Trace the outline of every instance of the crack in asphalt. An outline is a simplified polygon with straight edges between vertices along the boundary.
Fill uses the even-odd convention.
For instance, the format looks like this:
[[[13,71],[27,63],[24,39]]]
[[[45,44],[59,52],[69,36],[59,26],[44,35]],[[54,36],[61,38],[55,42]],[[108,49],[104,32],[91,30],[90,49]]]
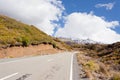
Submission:
[[[23,75],[19,78],[15,80],[24,80],[33,74],[26,74],[24,75]]]

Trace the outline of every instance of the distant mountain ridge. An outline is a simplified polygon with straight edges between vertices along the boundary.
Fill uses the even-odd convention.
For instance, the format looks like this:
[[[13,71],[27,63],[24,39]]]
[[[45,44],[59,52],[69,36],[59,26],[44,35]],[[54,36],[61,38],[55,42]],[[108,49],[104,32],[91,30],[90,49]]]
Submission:
[[[95,44],[99,43],[101,42],[97,42],[90,39],[75,39],[67,38],[59,37],[60,40],[66,42],[70,42],[80,44],[88,44],[86,43]]]

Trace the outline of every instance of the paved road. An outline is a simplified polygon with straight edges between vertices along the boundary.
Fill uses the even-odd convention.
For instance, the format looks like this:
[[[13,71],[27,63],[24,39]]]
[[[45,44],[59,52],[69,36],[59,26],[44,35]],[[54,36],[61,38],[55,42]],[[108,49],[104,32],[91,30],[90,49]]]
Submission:
[[[75,72],[75,70],[73,68],[73,61],[74,63],[74,68],[77,63],[76,64],[76,60],[75,53],[65,52],[67,53],[63,53],[51,55],[42,56],[34,57],[19,59],[12,60],[8,61],[0,61],[0,80],[78,80],[78,76],[75,76],[78,74],[74,74]]]

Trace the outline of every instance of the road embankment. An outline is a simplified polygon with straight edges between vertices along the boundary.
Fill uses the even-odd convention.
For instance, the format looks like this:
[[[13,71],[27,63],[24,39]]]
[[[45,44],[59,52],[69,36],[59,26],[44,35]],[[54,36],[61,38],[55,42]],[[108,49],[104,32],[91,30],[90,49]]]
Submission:
[[[52,47],[54,46],[50,45],[40,44],[42,45],[38,45],[25,47],[19,46],[21,47],[9,47],[5,49],[1,48],[0,51],[0,58],[13,58],[27,56],[43,55],[47,54],[50,53],[48,54],[53,54],[58,52],[61,51]]]

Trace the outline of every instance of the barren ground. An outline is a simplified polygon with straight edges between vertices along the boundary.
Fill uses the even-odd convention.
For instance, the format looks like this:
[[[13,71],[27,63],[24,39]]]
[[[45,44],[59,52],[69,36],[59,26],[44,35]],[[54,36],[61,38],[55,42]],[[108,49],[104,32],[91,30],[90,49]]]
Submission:
[[[57,52],[60,52],[60,50],[56,49],[54,49],[52,45],[46,45],[42,44],[40,45],[33,46],[23,47],[11,47],[6,49],[2,49],[1,47],[0,52],[0,58],[12,58],[17,57],[30,56],[40,55],[53,54]]]

